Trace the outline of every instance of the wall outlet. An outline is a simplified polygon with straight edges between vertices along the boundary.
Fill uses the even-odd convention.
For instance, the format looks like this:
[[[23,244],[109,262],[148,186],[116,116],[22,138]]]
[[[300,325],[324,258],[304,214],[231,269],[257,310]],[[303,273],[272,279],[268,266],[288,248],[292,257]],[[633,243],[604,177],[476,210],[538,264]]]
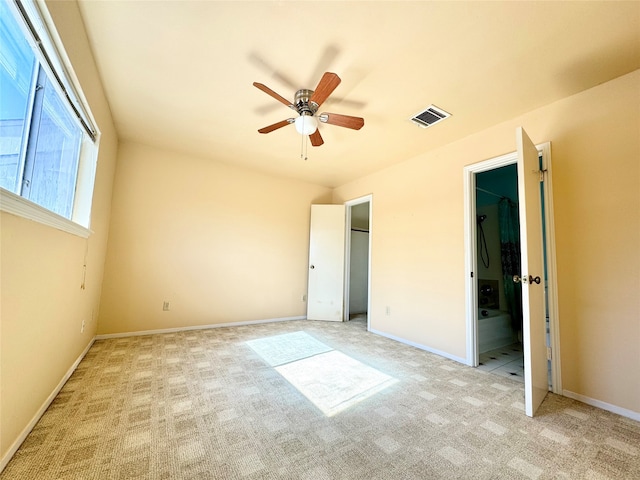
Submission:
[[[85,327],[85,320],[82,320],[81,327],[81,333],[84,333]]]
[[[389,316],[390,314],[390,306],[386,306],[386,315]]]
[[[170,305],[168,301],[164,301],[163,304],[163,311],[169,311],[170,309]]]

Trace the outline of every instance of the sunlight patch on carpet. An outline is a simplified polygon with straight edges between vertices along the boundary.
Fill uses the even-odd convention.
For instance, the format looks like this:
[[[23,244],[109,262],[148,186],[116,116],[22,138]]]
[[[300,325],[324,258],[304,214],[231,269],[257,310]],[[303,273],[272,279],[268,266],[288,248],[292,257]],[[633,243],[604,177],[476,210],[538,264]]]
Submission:
[[[333,350],[331,348],[304,332],[301,331],[248,341],[246,343],[271,366],[274,367]]]
[[[397,380],[342,353],[334,350],[303,332],[296,332],[291,334],[280,335],[247,342],[249,346],[328,417],[332,416],[398,382]]]

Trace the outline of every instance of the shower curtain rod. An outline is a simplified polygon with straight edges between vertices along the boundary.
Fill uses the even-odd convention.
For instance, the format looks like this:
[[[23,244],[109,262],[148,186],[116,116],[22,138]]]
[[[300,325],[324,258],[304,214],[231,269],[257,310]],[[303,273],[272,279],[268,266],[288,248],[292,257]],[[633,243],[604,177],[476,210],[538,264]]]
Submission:
[[[479,187],[476,187],[476,190],[481,191],[481,192],[495,196],[499,198],[508,198],[504,196],[496,194],[490,191],[483,189]]]
[[[499,195],[493,192],[483,189],[479,187],[476,187],[476,190],[480,191],[484,193],[492,195],[501,199],[506,199],[513,203],[517,205],[518,203],[519,202],[515,201],[508,197],[503,195]]]

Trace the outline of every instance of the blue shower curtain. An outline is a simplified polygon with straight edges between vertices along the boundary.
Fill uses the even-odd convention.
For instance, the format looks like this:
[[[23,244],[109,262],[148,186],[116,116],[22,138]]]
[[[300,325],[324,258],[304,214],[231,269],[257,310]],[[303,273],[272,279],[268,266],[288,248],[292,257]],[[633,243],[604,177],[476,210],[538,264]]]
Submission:
[[[501,251],[502,268],[503,272],[503,286],[507,307],[512,319],[512,326],[515,332],[522,331],[522,292],[520,283],[514,283],[513,276],[521,274],[520,249],[519,216],[517,204],[507,198],[502,198],[499,203],[499,220]]]

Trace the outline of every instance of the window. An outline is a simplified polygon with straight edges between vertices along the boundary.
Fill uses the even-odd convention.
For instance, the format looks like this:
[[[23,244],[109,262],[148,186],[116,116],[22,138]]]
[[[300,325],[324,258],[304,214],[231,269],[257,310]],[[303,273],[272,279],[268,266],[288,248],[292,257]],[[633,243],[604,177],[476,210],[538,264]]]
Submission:
[[[17,2],[16,7],[7,1],[1,1],[0,7],[0,186],[3,190],[2,209],[13,197],[8,192],[37,205],[58,216],[88,228],[93,182],[97,149],[95,132],[86,107],[78,99],[77,89],[66,74],[60,51],[54,45],[34,4]]]

